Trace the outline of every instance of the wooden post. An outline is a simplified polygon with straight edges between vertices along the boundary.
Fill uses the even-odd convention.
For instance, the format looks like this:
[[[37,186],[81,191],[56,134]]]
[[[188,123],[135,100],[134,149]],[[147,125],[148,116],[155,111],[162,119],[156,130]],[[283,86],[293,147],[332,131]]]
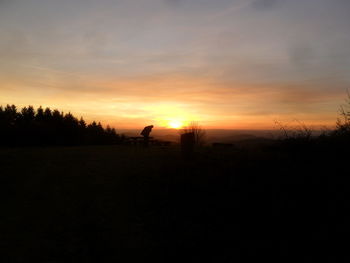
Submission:
[[[188,132],[190,133],[185,133],[181,135],[181,149],[182,157],[185,159],[191,159],[193,155],[195,143],[195,136],[194,132]]]

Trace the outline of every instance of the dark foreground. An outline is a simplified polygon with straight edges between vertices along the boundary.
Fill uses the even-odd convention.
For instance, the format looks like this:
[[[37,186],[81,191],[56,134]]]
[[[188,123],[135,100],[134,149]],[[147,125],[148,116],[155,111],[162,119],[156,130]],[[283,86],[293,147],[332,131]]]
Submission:
[[[185,261],[200,262],[262,262],[265,258],[269,261],[317,262],[321,259],[331,262],[349,262],[348,245],[347,241],[350,228],[349,153],[343,149],[290,149],[275,147],[236,149],[202,149],[192,161],[183,161],[177,148],[152,147],[148,149],[122,146],[95,146],[89,147],[0,149],[1,178],[1,202],[0,243],[2,262],[119,262],[181,262]]]

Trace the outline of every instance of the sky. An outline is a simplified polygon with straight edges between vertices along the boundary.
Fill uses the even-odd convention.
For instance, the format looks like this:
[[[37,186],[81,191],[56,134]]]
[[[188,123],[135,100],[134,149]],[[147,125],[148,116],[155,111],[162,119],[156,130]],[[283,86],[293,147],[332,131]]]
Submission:
[[[117,128],[139,128],[152,123],[156,127],[171,127],[173,123],[184,124],[190,121],[196,121],[204,127],[226,129],[266,129],[275,128],[275,121],[289,123],[297,120],[311,126],[329,126],[334,124],[339,114],[339,106],[345,101],[350,82],[350,1],[344,0],[81,0],[0,0],[0,105],[14,104],[20,107],[28,105],[57,108],[88,120],[97,120]]]

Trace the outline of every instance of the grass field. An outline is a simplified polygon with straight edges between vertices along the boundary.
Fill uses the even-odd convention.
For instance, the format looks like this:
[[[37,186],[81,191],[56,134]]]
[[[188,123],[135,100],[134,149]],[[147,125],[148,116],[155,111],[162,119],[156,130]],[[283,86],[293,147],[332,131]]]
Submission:
[[[214,262],[239,262],[276,257],[280,260],[300,259],[300,261],[315,260],[326,253],[328,257],[339,256],[345,244],[339,241],[340,236],[345,236],[349,228],[349,184],[344,163],[347,158],[341,154],[313,151],[288,152],[278,148],[260,147],[232,149],[216,149],[209,147],[199,150],[192,160],[182,160],[178,146],[167,147],[88,146],[84,147],[18,148],[0,150],[1,178],[1,256],[4,262],[133,262],[151,260],[155,262],[177,262],[187,260],[197,261],[208,260]],[[331,239],[333,246],[328,245]]]

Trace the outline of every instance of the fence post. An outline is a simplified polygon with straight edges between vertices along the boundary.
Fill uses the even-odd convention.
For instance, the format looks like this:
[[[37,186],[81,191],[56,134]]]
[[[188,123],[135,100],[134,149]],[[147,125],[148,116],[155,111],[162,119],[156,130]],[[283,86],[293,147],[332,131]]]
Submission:
[[[186,159],[191,159],[193,155],[195,143],[195,136],[194,132],[188,132],[190,133],[185,133],[181,135],[181,153],[183,158]]]

